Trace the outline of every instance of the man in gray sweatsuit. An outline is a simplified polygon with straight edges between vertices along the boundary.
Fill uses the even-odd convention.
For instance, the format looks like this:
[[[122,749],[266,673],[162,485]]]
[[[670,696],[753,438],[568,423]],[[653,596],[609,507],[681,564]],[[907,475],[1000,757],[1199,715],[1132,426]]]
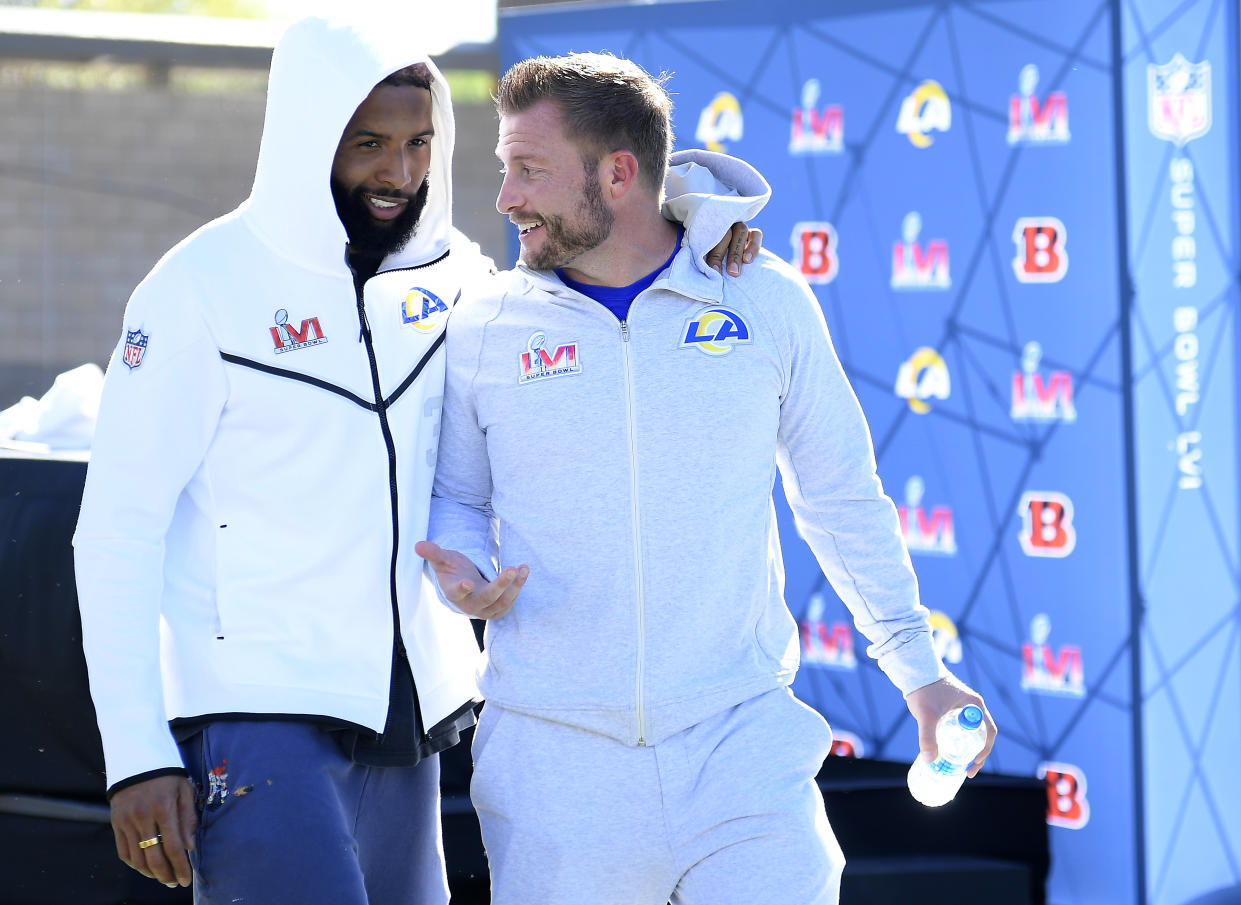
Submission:
[[[445,600],[464,612],[487,618],[486,706],[476,733],[473,793],[491,865],[495,905],[594,903],[815,905],[836,902],[843,863],[814,780],[832,739],[827,724],[789,692],[798,661],[797,627],[782,598],[782,567],[771,490],[778,467],[800,531],[871,645],[868,651],[909,701],[925,756],[934,752],[934,722],[951,708],[983,700],[953,677],[937,658],[893,505],[880,487],[866,422],[835,354],[814,294],[795,271],[769,253],[727,282],[702,257],[735,220],[751,220],[770,194],[760,176],[738,160],[718,172],[743,198],[687,197],[684,230],[660,215],[660,191],[670,143],[669,100],[661,85],[632,63],[592,53],[520,62],[497,88],[504,181],[496,205],[521,230],[521,264],[484,295],[456,308],[450,321],[443,426],[428,542],[417,547],[435,568]],[[528,582],[515,604],[484,604],[475,591],[502,566],[516,566]],[[969,772],[983,765],[996,732],[988,714],[988,743]]]

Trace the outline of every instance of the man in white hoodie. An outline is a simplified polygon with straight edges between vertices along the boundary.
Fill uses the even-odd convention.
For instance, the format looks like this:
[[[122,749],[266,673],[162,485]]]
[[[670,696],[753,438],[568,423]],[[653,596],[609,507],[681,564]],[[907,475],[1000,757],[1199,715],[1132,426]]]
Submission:
[[[699,209],[685,231],[660,217],[660,188],[670,143],[669,100],[661,85],[634,64],[601,54],[519,62],[499,82],[500,156],[505,176],[496,205],[521,232],[521,266],[457,309],[450,324],[444,411],[429,542],[417,546],[434,567],[447,600],[462,611],[487,617],[484,707],[475,738],[472,794],[488,852],[494,905],[663,905],[828,905],[837,901],[842,860],[814,780],[832,739],[824,719],[790,694],[799,649],[796,626],[782,598],[782,569],[771,491],[777,468],[803,536],[917,720],[924,756],[935,752],[934,725],[943,712],[982,699],[952,676],[937,657],[893,504],[881,489],[865,419],[836,357],[816,297],[795,270],[766,252],[736,280],[724,280],[702,260],[729,222],[754,217],[769,194],[760,176],[738,160],[720,176],[747,197],[694,200]],[[483,575],[528,563],[529,577],[517,602],[491,600]],[[988,714],[988,742],[969,772],[982,766],[996,733]]]
[[[410,47],[417,19],[362,29],[312,18],[291,26],[273,55],[266,118],[252,194],[236,210],[206,225],[169,251],[133,293],[106,380],[74,548],[84,646],[103,745],[118,853],[130,866],[171,886],[193,881],[198,902],[443,903],[447,896],[438,808],[438,754],[474,722],[477,645],[468,619],[440,605],[411,543],[425,535],[442,395],[445,322],[464,285],[492,273],[491,261],[451,225],[452,107],[447,85],[430,60]],[[513,568],[480,593],[506,607],[524,580]]]

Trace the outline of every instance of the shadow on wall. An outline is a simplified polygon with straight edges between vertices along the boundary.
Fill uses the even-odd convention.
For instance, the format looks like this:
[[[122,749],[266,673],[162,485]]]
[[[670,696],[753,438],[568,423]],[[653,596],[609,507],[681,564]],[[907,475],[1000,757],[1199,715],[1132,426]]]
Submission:
[[[1186,905],[1241,905],[1241,884],[1217,889],[1184,904]]]

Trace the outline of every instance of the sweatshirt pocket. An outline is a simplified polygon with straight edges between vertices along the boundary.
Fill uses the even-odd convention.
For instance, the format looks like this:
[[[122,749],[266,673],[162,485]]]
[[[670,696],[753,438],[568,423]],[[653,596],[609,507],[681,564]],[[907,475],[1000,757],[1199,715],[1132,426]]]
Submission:
[[[800,656],[800,640],[797,622],[782,599],[776,599],[766,603],[760,612],[755,627],[755,636],[760,651],[769,659],[778,663],[781,669],[797,669]]]
[[[215,533],[216,561],[215,628],[217,640],[232,641],[246,640],[270,636],[273,632],[270,615],[263,606],[257,605],[263,596],[260,592],[264,577],[271,574],[277,565],[267,553],[261,539],[245,536],[243,531],[221,519]]]

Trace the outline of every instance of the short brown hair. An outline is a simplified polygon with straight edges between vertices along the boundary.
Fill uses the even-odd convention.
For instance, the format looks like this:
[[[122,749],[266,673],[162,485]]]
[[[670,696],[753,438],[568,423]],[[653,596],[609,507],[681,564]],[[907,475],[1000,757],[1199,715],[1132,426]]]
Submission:
[[[669,77],[666,72],[654,77],[634,62],[604,53],[574,53],[559,57],[537,57],[514,64],[498,82],[495,99],[499,116],[517,114],[544,100],[554,101],[561,109],[567,135],[580,145],[587,166],[615,150],[628,149],[638,161],[640,176],[657,195],[662,190],[673,140],[671,121],[672,102],[663,86]]]

